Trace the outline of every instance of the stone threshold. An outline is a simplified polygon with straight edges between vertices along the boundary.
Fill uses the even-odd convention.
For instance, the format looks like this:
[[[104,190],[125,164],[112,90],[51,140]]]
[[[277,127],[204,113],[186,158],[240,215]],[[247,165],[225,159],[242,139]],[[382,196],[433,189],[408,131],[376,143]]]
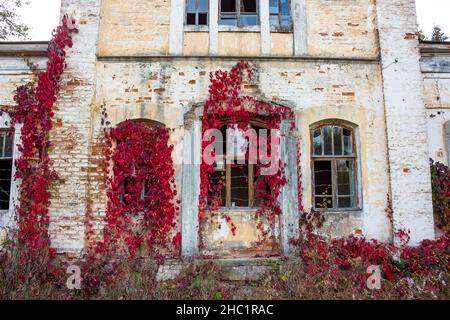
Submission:
[[[219,274],[219,279],[225,281],[257,281],[270,272],[279,271],[282,264],[282,258],[278,257],[271,257],[269,258],[234,258],[212,259],[196,259],[191,261],[194,263],[202,263],[213,262],[219,265],[220,269]],[[184,263],[180,260],[176,259],[166,260],[165,265],[161,265],[158,271],[157,278],[158,281],[165,281],[174,279],[182,273]]]

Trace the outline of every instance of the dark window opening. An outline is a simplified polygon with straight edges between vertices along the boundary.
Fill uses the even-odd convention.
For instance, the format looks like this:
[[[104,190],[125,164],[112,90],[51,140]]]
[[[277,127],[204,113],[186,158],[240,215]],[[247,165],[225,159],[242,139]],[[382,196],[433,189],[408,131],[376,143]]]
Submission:
[[[13,157],[14,138],[12,132],[4,131],[0,133],[0,210],[9,210],[10,206],[10,197],[12,177]]]
[[[314,207],[317,209],[353,209],[358,208],[356,166],[356,157],[354,135],[353,130],[336,125],[326,125],[312,130],[312,151],[313,181],[313,189]]]
[[[242,153],[237,157],[239,161],[235,159],[230,161],[224,156],[224,163],[214,163],[214,172],[210,178],[210,183],[211,187],[208,196],[208,204],[213,207],[226,207],[230,208],[237,207],[260,207],[264,205],[261,194],[270,192],[270,188],[263,183],[257,183],[263,181],[263,177],[255,177],[256,164],[249,161],[249,137],[245,138],[247,149],[239,151],[235,149],[236,154]],[[227,153],[227,124],[221,130],[222,136],[222,140],[215,140],[215,143],[220,145],[225,156]],[[267,136],[270,134],[270,130],[254,125],[250,127],[255,130],[258,136],[261,130],[268,130]],[[219,149],[216,144],[216,152]]]
[[[208,25],[209,0],[186,0],[186,25]]]
[[[223,25],[242,26],[250,26],[259,24],[258,9],[258,0],[221,0],[219,10],[219,24]]]

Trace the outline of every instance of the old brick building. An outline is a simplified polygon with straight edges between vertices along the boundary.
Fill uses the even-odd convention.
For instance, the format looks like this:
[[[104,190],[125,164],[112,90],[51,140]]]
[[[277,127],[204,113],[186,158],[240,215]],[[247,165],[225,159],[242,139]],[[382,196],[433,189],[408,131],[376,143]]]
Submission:
[[[209,71],[231,68],[240,59],[247,60],[256,72],[255,80],[243,89],[258,100],[282,104],[294,110],[301,151],[287,136],[282,142],[282,159],[287,165],[288,184],[283,187],[280,198],[282,212],[276,233],[282,253],[289,253],[289,239],[297,234],[299,215],[297,208],[297,154],[301,154],[303,203],[306,208],[317,207],[324,194],[332,203],[327,210],[323,233],[335,237],[358,233],[384,241],[392,241],[392,227],[386,215],[387,195],[391,194],[395,227],[410,229],[413,244],[435,236],[432,208],[429,163],[429,156],[448,163],[450,124],[449,66],[449,47],[444,44],[422,44],[419,48],[414,0],[129,0],[62,0],[61,12],[74,17],[79,23],[79,33],[74,36],[74,45],[68,54],[68,68],[63,77],[52,138],[54,146],[51,156],[60,179],[53,193],[50,230],[54,245],[61,251],[79,251],[85,247],[85,215],[89,205],[93,210],[96,228],[100,230],[106,202],[106,194],[99,165],[102,156],[98,151],[102,134],[101,113],[105,107],[113,126],[129,119],[151,119],[172,129],[170,141],[174,146],[173,156],[182,210],[178,228],[182,235],[182,252],[186,255],[198,255],[200,237],[203,243],[202,254],[220,256],[253,256],[271,252],[256,246],[258,234],[253,208],[244,205],[224,207],[220,211],[231,216],[239,231],[234,237],[220,213],[198,233],[199,168],[188,161],[192,151],[200,153],[201,131],[200,109],[208,96]],[[13,106],[14,88],[32,79],[34,71],[45,68],[45,43],[0,43],[0,106]],[[6,226],[18,187],[8,177],[14,169],[11,161],[17,153],[11,141],[3,138],[2,188],[9,194],[2,198],[2,224]],[[323,183],[331,188],[324,192],[318,191]],[[20,139],[20,128],[14,137]]]

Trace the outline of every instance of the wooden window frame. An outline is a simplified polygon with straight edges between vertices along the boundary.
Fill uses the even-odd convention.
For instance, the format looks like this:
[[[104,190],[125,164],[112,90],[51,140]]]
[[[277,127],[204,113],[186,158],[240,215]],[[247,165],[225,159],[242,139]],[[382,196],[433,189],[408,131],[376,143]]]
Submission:
[[[188,0],[185,0],[185,19],[184,24],[187,26],[195,26],[199,27],[204,26],[209,26],[210,22],[210,12],[209,14],[210,6],[210,0],[207,0],[208,4],[208,10],[207,12],[201,11],[199,11],[199,1],[201,0],[194,0],[196,4],[195,8],[196,6],[195,12],[191,11],[188,12],[187,8],[187,4]],[[203,14],[201,13],[206,13],[207,18],[207,22],[206,25],[200,25],[199,22],[199,14]],[[187,24],[187,18],[188,14],[195,14],[195,24]]]
[[[356,127],[339,121],[328,121],[318,123],[310,127],[310,138],[311,146],[310,150],[311,158],[311,175],[312,187],[311,191],[312,199],[312,206],[316,211],[337,212],[361,211],[361,202],[359,190],[359,173],[358,152],[356,140]],[[351,131],[352,135],[352,155],[345,155],[339,156],[331,155],[322,155],[318,156],[314,154],[314,131],[320,128],[326,127],[327,126],[339,127]],[[337,181],[337,161],[353,161],[354,169],[354,189],[355,206],[347,208],[339,208],[338,200],[339,200]],[[332,196],[327,198],[332,198],[333,202],[333,208],[316,208],[316,197],[320,197],[323,195],[315,195],[315,163],[319,161],[331,161],[332,189]],[[334,154],[334,133],[331,136],[331,146]],[[324,144],[322,140],[322,151],[324,147]],[[323,136],[323,130],[322,132],[322,138]]]
[[[246,167],[248,167],[248,184],[249,202],[249,206],[231,206],[232,203],[231,198],[231,173],[232,165],[228,163],[225,154],[225,168],[221,170],[217,170],[216,172],[225,172],[225,205],[220,207],[220,209],[257,209],[261,207],[255,206],[255,164],[245,164]],[[253,119],[249,121],[250,125],[256,126],[260,128],[269,130],[265,121],[261,119]],[[228,118],[224,118],[220,120],[224,126],[228,126],[229,120]],[[224,138],[226,142],[226,137],[224,137]],[[234,165],[239,165],[238,163]]]
[[[260,24],[260,6],[259,1],[261,0],[255,0],[256,4],[256,18],[257,22],[255,25],[241,24],[241,1],[243,0],[235,0],[235,4],[236,10],[233,14],[233,12],[223,12],[225,13],[229,15],[230,15],[234,14],[236,18],[236,27],[244,27],[259,26]],[[222,14],[221,5],[222,0],[218,0],[218,15],[219,19],[218,24],[221,25],[221,18]]]

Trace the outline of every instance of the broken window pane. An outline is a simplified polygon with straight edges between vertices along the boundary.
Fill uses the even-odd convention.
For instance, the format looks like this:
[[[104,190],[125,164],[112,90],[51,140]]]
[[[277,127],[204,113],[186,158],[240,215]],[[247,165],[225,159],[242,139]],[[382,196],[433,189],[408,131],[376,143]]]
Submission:
[[[314,166],[314,171],[315,191],[315,195],[319,195],[322,196],[326,195],[330,196],[333,194],[332,185],[332,165],[331,161],[315,161]]]

